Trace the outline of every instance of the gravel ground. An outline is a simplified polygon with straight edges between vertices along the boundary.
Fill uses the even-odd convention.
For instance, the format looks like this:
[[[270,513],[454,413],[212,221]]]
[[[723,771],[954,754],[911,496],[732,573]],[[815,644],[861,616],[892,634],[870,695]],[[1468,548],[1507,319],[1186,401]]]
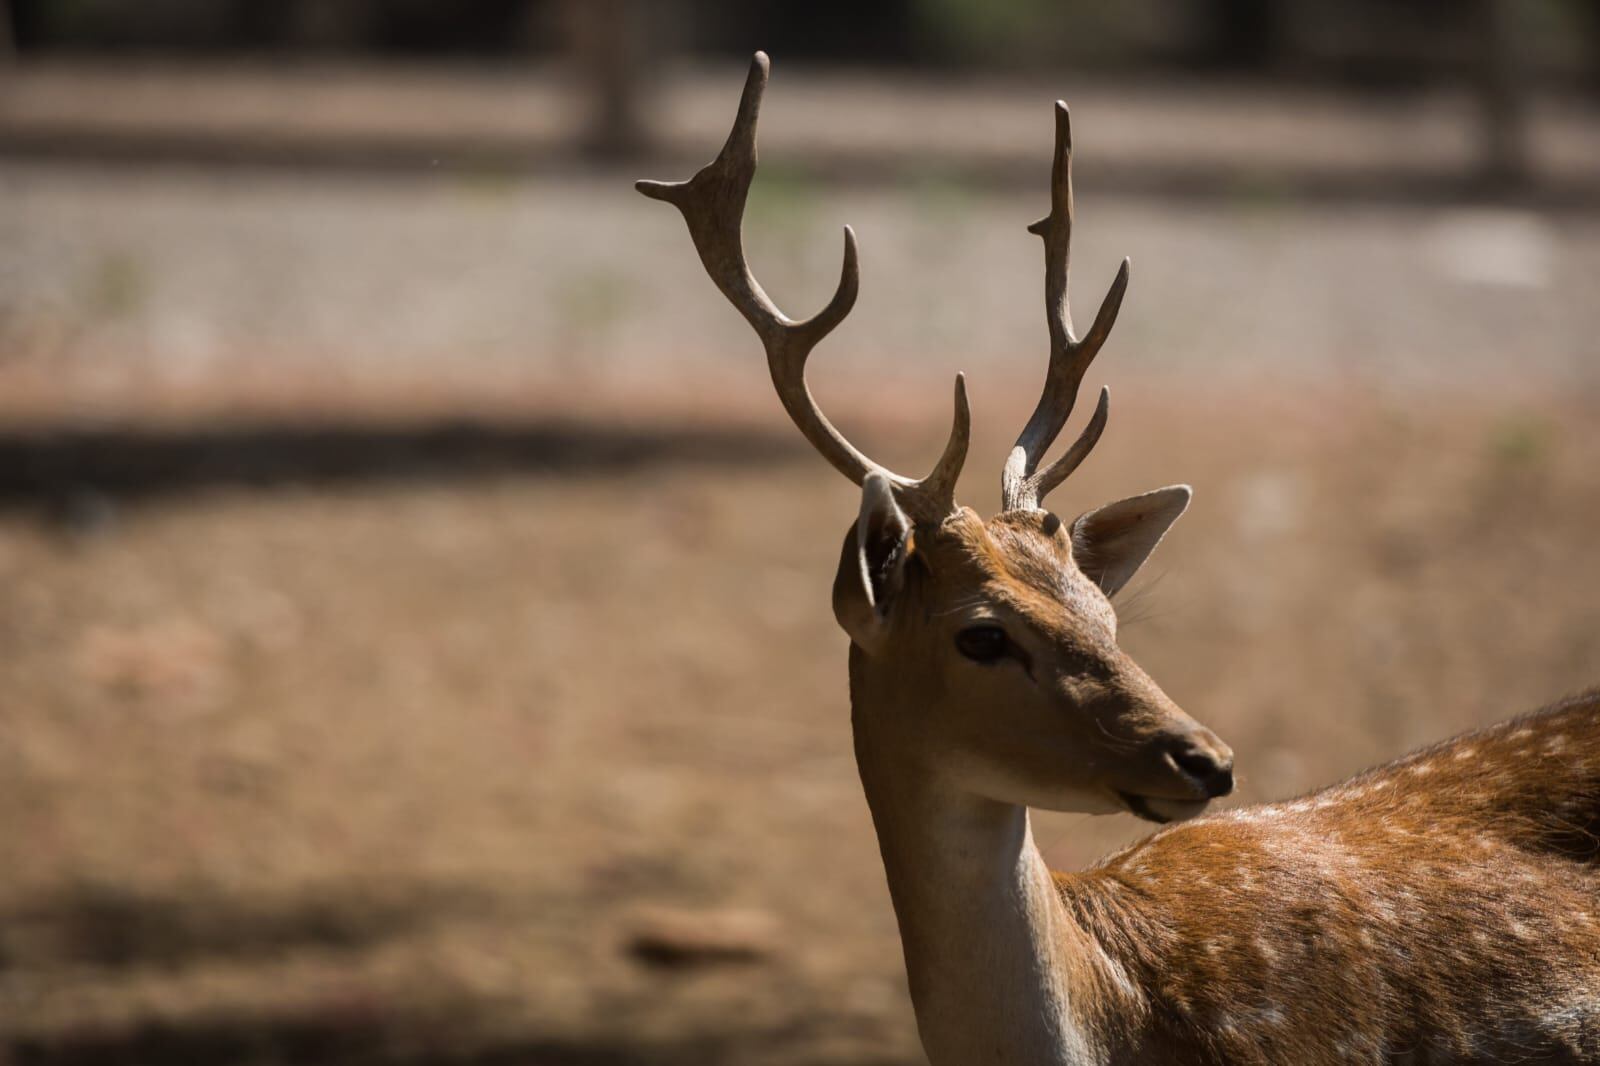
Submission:
[[[558,405],[574,395],[658,395],[673,388],[761,399],[758,349],[700,273],[681,223],[669,209],[636,196],[623,180],[475,178],[321,179],[182,171],[101,172],[13,163],[0,167],[0,376],[8,405],[66,413],[130,411],[163,394],[264,395],[272,382],[305,381],[301,394],[393,388],[399,381],[491,399],[514,382]],[[1600,269],[1600,217],[1498,209],[1307,205],[1260,199],[1177,201],[1080,195],[1074,280],[1080,317],[1089,317],[1122,254],[1135,261],[1131,291],[1105,362],[1122,373],[1366,380],[1391,388],[1542,382],[1589,390],[1600,378],[1600,309],[1592,284]],[[818,353],[819,389],[845,405],[866,380],[890,381],[913,408],[941,405],[950,373],[968,369],[979,405],[1015,391],[988,384],[1035,377],[1043,348],[1038,242],[1022,229],[1044,207],[1044,190],[1025,196],[913,179],[897,190],[833,190],[775,171],[752,198],[748,242],[758,275],[793,314],[819,307],[836,279],[839,223],[853,223],[863,243],[863,296],[853,317]]]

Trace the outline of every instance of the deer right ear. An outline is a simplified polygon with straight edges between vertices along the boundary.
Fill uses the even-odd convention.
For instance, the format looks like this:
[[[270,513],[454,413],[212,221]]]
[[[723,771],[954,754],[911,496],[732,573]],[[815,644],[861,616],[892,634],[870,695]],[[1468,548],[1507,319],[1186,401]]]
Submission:
[[[1187,508],[1193,491],[1186,485],[1175,485],[1115,502],[1080,516],[1071,527],[1073,557],[1084,574],[1096,583],[1107,597],[1114,596],[1142,565],[1171,526]]]
[[[870,652],[880,647],[888,628],[889,611],[904,582],[912,524],[895,500],[889,479],[875,471],[863,479],[861,506],[857,521],[845,538],[833,591],[833,606],[836,619],[855,644]]]

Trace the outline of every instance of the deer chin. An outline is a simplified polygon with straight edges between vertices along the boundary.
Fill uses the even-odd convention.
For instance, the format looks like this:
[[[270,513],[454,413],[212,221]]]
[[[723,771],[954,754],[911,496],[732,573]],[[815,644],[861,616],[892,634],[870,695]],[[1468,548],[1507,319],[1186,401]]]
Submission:
[[[1117,796],[1127,811],[1144,820],[1159,824],[1164,824],[1184,821],[1200,815],[1209,806],[1209,800],[1179,800],[1134,794],[1117,790]]]

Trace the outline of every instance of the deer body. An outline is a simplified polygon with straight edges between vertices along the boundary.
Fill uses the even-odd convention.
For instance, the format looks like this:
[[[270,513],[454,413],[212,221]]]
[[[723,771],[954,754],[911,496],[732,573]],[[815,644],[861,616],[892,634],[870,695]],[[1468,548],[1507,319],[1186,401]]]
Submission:
[[[1059,878],[1062,901],[1128,974],[1132,994],[1117,1017],[1149,1017],[1145,1031],[1131,1030],[1119,1059],[1177,1063],[1600,1063],[1600,856],[1593,833],[1600,828],[1600,697],[1592,695],[1446,742],[1298,800],[1230,811],[1171,827],[1082,875]]]
[[[1296,801],[1194,818],[1233,787],[1231,750],[1179,708],[1119,647],[1112,601],[1188,505],[1191,490],[1180,484],[1120,500],[1065,522],[1040,504],[1088,455],[1107,424],[1107,391],[1076,441],[1051,464],[1042,459],[1066,423],[1087,367],[1108,338],[1129,281],[1126,260],[1086,334],[1074,335],[1066,294],[1073,214],[1069,115],[1058,102],[1050,214],[1029,229],[1044,239],[1049,361],[1043,393],[1001,471],[1003,511],[986,521],[953,499],[971,428],[964,381],[957,377],[951,436],[931,474],[917,480],[890,472],[859,451],[821,414],[804,380],[809,351],[847,316],[859,290],[855,239],[847,228],[841,282],[825,309],[805,322],[784,316],[748,270],[739,227],[756,163],[755,130],[769,63],[757,53],[730,137],[716,159],[685,183],[639,182],[640,191],[680,208],[707,274],[761,337],[777,396],[804,436],[862,491],[859,515],[845,537],[833,589],[834,615],[849,637],[854,746],[901,932],[918,1029],[934,1066],[1055,1066],[1394,1063],[1600,1062],[1600,694],[1450,742]],[[1124,811],[1171,827],[1079,874],[1051,874],[1029,830],[1028,807],[1096,813]]]
[[[1600,825],[1600,695],[1589,695],[1546,711],[1461,737],[1295,801],[1226,811],[1164,829],[1080,874],[1047,874],[1027,828],[1026,812],[963,795],[914,798],[878,780],[872,753],[862,752],[862,770],[902,931],[919,1025],[931,1062],[1222,1064],[1600,1063],[1600,872],[1593,834]]]

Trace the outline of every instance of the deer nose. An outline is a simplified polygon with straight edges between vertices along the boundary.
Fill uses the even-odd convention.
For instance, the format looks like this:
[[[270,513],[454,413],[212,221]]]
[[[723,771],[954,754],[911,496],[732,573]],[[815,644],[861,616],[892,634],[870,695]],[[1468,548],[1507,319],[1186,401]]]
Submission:
[[[1233,756],[1230,748],[1208,730],[1201,730],[1177,739],[1166,755],[1175,766],[1202,786],[1210,799],[1228,795],[1234,789]]]

